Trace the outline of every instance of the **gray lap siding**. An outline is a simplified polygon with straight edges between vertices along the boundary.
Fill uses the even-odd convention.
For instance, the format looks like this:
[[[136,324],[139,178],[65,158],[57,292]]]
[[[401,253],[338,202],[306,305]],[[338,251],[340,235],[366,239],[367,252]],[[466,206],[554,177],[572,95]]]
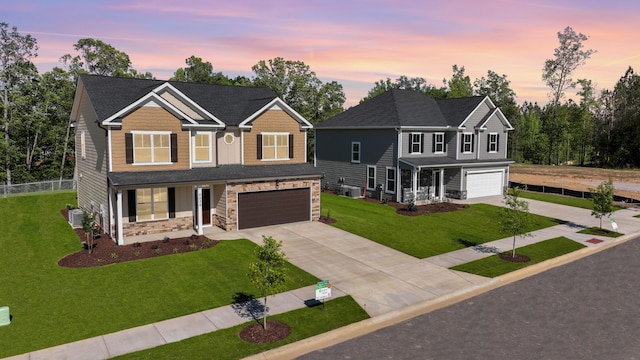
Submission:
[[[340,186],[338,180],[343,177],[344,184],[364,188],[367,181],[367,166],[376,166],[376,184],[384,184],[386,177],[386,167],[396,167],[397,153],[396,149],[397,133],[394,129],[370,130],[324,130],[316,129],[316,166],[323,172],[324,176],[322,183],[323,188],[335,189]],[[352,142],[360,142],[360,162],[351,162],[351,150]]]

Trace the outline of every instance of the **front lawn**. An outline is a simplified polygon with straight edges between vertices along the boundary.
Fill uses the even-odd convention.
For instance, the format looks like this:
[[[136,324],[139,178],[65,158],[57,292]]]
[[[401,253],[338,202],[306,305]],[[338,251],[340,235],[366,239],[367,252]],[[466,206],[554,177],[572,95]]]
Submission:
[[[117,359],[237,359],[256,354],[291,343],[369,318],[368,314],[349,296],[345,296],[326,302],[325,307],[319,306],[295,310],[287,313],[272,316],[268,319],[284,322],[291,327],[291,334],[283,340],[271,343],[261,344],[248,343],[240,339],[238,333],[250,323],[247,323],[169,344],[146,350],[117,357]]]
[[[502,215],[502,208],[485,204],[475,204],[459,211],[437,213],[415,216],[405,216],[397,214],[392,206],[322,193],[322,213],[325,217],[329,211],[331,217],[337,220],[333,226],[369,239],[418,258],[424,258],[508,237],[508,234],[501,234],[499,220]],[[526,231],[532,231],[560,224],[560,220],[531,214],[531,227]]]
[[[585,246],[581,244],[564,237],[560,237],[521,247],[516,249],[516,254],[524,255],[530,258],[530,261],[521,263],[508,261],[501,259],[498,253],[494,255],[471,262],[453,267],[451,269],[465,272],[487,277],[495,277],[556,257],[584,248]],[[507,252],[511,254],[511,250]]]
[[[543,193],[527,191],[520,191],[520,197],[535,200],[547,202],[592,210],[593,210],[593,203],[590,199],[580,198],[569,196]],[[624,209],[624,207],[614,204],[614,211]]]
[[[250,262],[255,261],[254,249],[256,245],[248,240],[223,241],[214,247],[202,250],[91,268],[63,268],[57,265],[58,260],[70,253],[80,250],[80,240],[59,212],[67,203],[75,203],[75,193],[65,192],[51,194],[13,197],[0,199],[0,246],[0,306],[10,306],[12,324],[0,328],[0,358],[126,329],[225,305],[231,304],[237,293],[259,295],[246,276]],[[317,278],[289,264],[289,290],[317,283]]]

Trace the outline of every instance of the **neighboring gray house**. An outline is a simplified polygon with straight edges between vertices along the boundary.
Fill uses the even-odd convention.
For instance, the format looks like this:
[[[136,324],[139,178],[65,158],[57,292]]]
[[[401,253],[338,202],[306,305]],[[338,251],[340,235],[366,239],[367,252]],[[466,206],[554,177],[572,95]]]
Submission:
[[[508,183],[510,160],[506,159],[508,131],[513,130],[511,124],[489,98],[481,96],[449,99],[434,99],[415,91],[394,89],[381,94],[315,126],[315,164],[324,174],[322,187],[341,191],[344,195],[383,198],[404,203],[413,198],[418,203],[442,200],[446,197],[464,199],[503,194]]]

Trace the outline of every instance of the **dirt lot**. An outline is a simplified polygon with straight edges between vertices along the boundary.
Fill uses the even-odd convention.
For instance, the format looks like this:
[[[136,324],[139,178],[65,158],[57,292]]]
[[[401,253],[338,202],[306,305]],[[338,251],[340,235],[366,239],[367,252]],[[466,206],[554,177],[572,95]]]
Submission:
[[[535,185],[544,185],[564,188],[581,191],[587,191],[610,178],[614,181],[615,194],[636,199],[640,199],[640,170],[618,170],[569,166],[526,165],[522,164],[512,164],[510,167],[510,181]]]

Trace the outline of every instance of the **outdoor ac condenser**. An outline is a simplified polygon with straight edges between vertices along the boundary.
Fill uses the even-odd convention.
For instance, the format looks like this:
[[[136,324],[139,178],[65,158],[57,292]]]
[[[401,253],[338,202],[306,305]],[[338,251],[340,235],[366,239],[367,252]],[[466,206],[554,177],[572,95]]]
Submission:
[[[74,227],[82,227],[82,222],[83,210],[79,209],[73,209],[69,211],[69,221],[73,228]]]

